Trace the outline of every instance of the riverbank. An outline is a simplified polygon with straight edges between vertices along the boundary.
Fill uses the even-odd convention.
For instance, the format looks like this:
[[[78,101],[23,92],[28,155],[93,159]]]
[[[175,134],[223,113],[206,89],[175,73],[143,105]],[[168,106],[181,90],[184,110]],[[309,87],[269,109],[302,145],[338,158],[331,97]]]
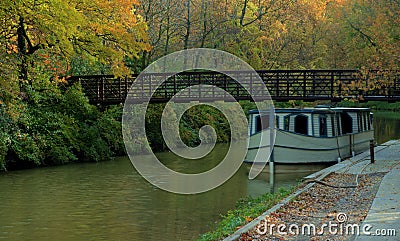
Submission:
[[[379,231],[400,235],[400,198],[396,188],[398,184],[398,178],[400,171],[400,140],[387,142],[375,148],[375,163],[371,164],[368,151],[309,176],[303,187],[277,205],[267,210],[260,216],[239,229],[224,240],[292,240],[298,238],[303,238],[315,240],[326,239],[344,240],[357,238],[361,240],[365,238],[373,238],[368,232],[373,233]],[[355,235],[356,230],[349,230],[349,226],[358,228],[368,227],[368,231],[360,236]],[[328,224],[336,225],[334,230],[328,230]],[[306,233],[301,229],[306,226]]]
[[[236,205],[235,210],[228,211],[227,214],[222,216],[222,220],[218,224],[214,231],[207,232],[200,237],[199,241],[214,240],[218,240],[229,235],[237,230],[237,228],[245,224],[254,219],[264,212],[265,208],[269,208],[272,207],[278,203],[284,198],[290,195],[295,189],[295,186],[291,189],[280,188],[277,192],[273,194],[267,193],[256,198],[249,197],[239,200]]]

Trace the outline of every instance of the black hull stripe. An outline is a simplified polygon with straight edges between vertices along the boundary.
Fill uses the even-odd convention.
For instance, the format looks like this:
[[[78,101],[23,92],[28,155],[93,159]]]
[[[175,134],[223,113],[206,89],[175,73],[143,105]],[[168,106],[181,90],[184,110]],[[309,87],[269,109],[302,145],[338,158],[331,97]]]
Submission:
[[[335,136],[322,136],[308,135],[296,133],[296,132],[279,129],[274,128],[275,130],[275,132],[281,132],[286,133],[293,134],[305,137],[309,137],[318,138],[325,139],[323,138],[330,139],[340,137],[348,136],[352,135],[366,132],[370,132],[374,130],[373,129],[369,130],[361,131],[353,133],[348,133]],[[264,130],[248,135],[251,137],[252,137],[263,132]]]
[[[322,165],[329,164],[337,163],[337,161],[328,161],[322,162],[324,161],[314,162],[284,162],[274,161],[274,164],[278,164],[283,166],[296,165],[302,165],[306,164],[319,165],[324,164]],[[264,165],[266,163],[264,162],[254,162],[246,159],[243,161],[246,165],[247,164]],[[269,161],[265,162],[268,164],[269,164]]]
[[[305,148],[288,146],[276,145],[275,143],[274,147],[277,147],[285,149],[292,149],[310,151],[329,151],[336,150],[348,147],[350,147],[350,145],[346,145],[338,147],[332,148],[322,148],[324,149],[318,148]],[[253,150],[265,148],[269,148],[271,146],[269,145],[264,145],[266,146],[256,147],[249,147],[248,150]],[[365,141],[358,142],[351,145],[353,146],[369,142],[369,140],[365,140]]]

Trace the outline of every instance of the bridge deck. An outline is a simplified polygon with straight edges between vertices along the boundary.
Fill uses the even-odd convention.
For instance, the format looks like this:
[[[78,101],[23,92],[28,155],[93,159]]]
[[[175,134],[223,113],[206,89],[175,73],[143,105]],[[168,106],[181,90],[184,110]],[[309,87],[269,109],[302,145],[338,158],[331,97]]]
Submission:
[[[356,98],[362,101],[400,101],[400,74],[397,72],[389,74],[371,70],[367,75],[355,70],[262,70],[257,72],[268,89],[270,97],[257,86],[255,76],[250,72],[243,71],[239,72],[229,72],[235,79],[239,79],[250,91],[252,95],[241,85],[228,76],[220,73],[208,71],[180,73],[169,78],[158,87],[150,102],[167,102],[180,91],[188,87],[201,84],[215,86],[225,90],[237,100],[260,100],[268,98],[279,101],[298,100],[312,101],[321,100],[339,101],[345,98]],[[156,81],[165,78],[171,74],[165,73],[150,73],[137,80],[138,75],[122,78],[118,78],[108,75],[84,76],[75,76],[68,78],[69,83],[79,81],[92,104],[114,104],[123,103],[133,82],[136,81],[136,91],[130,92],[130,100],[139,103],[145,101],[147,96],[156,88]],[[217,99],[226,100],[226,95],[222,95],[216,91],[208,89],[204,90],[200,88],[194,95],[189,93],[181,98],[182,101],[191,100],[213,101]]]

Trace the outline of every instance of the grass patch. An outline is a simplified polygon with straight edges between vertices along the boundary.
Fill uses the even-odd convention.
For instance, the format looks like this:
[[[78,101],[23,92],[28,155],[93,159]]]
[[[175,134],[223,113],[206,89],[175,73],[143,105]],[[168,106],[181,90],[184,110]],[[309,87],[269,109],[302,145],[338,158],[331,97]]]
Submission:
[[[381,118],[390,119],[400,120],[400,112],[381,111],[376,111],[378,112],[374,112],[374,118],[377,117]]]
[[[232,234],[237,230],[237,228],[242,226],[259,216],[266,211],[278,203],[283,199],[291,194],[295,190],[297,190],[297,185],[292,188],[280,188],[277,192],[273,194],[267,193],[256,198],[248,197],[239,200],[236,205],[235,209],[228,211],[226,215],[221,215],[221,220],[217,224],[215,230],[206,233],[202,235],[198,240],[202,241],[211,240],[219,240]]]

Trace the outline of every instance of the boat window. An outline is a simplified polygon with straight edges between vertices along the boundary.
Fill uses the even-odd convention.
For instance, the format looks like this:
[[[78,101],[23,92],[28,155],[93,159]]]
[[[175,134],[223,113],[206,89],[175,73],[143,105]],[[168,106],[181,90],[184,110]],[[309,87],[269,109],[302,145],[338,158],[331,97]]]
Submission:
[[[289,129],[290,115],[288,115],[284,117],[284,130],[287,130],[288,132]]]
[[[279,120],[280,120],[279,116],[276,116],[276,123],[275,124],[278,129],[279,129]]]
[[[327,134],[327,119],[325,115],[321,115],[319,118],[319,130],[320,136],[325,136],[326,138]]]
[[[331,115],[331,124],[332,132],[332,136],[335,136],[335,131],[336,133],[335,128],[335,119],[333,115]]]
[[[255,117],[255,125],[256,123],[255,127],[255,131],[256,133],[261,131],[261,127],[262,127],[261,123],[261,119],[260,115],[259,115]]]
[[[341,113],[341,124],[342,134],[352,133],[353,132],[353,128],[352,123],[353,121],[351,116],[347,113]]]
[[[258,115],[257,117],[256,115],[255,122],[256,126],[255,127],[255,132],[259,132],[264,129],[267,129],[269,126],[269,115]]]
[[[308,117],[304,115],[297,115],[294,120],[295,122],[295,127],[294,131],[297,133],[303,134],[307,135],[308,133]]]

